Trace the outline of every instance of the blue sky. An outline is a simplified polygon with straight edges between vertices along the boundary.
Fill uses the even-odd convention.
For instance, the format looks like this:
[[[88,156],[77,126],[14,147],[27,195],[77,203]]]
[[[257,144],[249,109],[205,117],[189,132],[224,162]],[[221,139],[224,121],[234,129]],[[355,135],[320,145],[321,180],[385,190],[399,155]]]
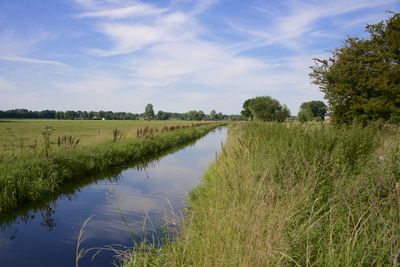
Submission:
[[[288,105],[294,115],[301,103],[312,100],[322,100],[323,96],[310,81],[308,74],[313,58],[324,58],[348,36],[366,37],[364,30],[366,23],[375,23],[389,17],[387,10],[399,12],[400,0],[273,1],[263,0],[168,0],[147,1],[110,0],[0,0],[0,110],[15,108],[69,110],[103,110],[141,112],[149,101],[158,110],[182,112],[195,109],[208,112],[213,109],[229,114],[240,112],[243,101],[254,96],[269,95]]]

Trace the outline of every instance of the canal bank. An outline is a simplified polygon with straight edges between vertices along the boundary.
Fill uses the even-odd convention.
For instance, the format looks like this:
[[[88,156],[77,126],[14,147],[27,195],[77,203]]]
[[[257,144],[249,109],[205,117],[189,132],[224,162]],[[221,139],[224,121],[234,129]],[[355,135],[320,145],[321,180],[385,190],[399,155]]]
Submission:
[[[115,253],[109,250],[103,250],[92,260],[93,253],[97,252],[96,248],[103,248],[108,245],[121,250],[130,250],[134,242],[140,241],[145,233],[147,237],[161,238],[162,227],[166,221],[171,226],[178,225],[183,216],[182,212],[186,204],[187,193],[200,182],[203,173],[219,152],[227,134],[227,128],[218,128],[191,145],[157,160],[125,170],[118,174],[82,187],[69,194],[63,195],[57,199],[43,206],[19,215],[12,221],[2,224],[1,228],[0,251],[0,266],[70,266],[75,264],[75,253],[77,237],[84,221],[94,214],[85,229],[84,241],[81,245],[82,249],[94,248],[80,262],[79,266],[110,266]]]

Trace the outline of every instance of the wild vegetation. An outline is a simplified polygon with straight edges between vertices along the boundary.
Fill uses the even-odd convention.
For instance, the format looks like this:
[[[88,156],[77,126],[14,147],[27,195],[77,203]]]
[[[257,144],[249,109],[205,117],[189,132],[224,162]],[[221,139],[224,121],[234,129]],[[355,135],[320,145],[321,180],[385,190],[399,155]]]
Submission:
[[[27,201],[36,201],[47,195],[58,191],[62,185],[71,180],[98,173],[114,167],[122,167],[177,146],[198,138],[221,124],[215,123],[198,123],[194,124],[163,126],[157,134],[154,129],[159,128],[136,128],[133,136],[124,136],[123,132],[118,128],[113,129],[107,140],[97,143],[80,146],[80,139],[75,137],[62,135],[55,139],[52,134],[53,127],[47,125],[41,134],[43,139],[41,143],[36,142],[23,149],[23,153],[12,153],[2,157],[0,163],[0,213]]]
[[[195,189],[190,196],[190,207],[180,235],[172,243],[166,238],[164,246],[158,248],[141,245],[137,246],[124,266],[391,266],[399,262],[400,234],[400,128],[392,126],[385,128],[350,126],[334,127],[330,125],[259,123],[254,122],[230,126],[229,140],[218,160],[205,175],[204,183]]]

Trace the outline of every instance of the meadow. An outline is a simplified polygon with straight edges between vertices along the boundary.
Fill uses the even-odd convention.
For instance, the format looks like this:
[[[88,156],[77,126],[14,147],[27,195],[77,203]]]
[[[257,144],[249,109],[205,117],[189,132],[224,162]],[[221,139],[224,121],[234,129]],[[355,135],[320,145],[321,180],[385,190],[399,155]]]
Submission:
[[[178,122],[174,121],[164,122],[124,121],[41,121],[19,120],[17,121],[2,121],[0,125],[2,129],[2,146],[7,148],[2,151],[0,159],[0,213],[13,209],[26,202],[38,201],[51,194],[59,192],[64,184],[89,175],[95,175],[114,168],[122,168],[143,160],[150,156],[155,156],[167,150],[197,139],[216,127],[223,125],[223,123],[193,122]]]
[[[79,146],[84,146],[98,143],[113,139],[113,130],[117,129],[120,130],[123,137],[136,138],[138,129],[147,127],[161,129],[166,126],[181,125],[190,125],[198,122],[188,121],[150,121],[128,120],[108,120],[104,121],[100,120],[38,120],[34,119],[0,120],[0,159],[7,155],[11,155],[30,150],[35,146],[42,147],[44,143],[44,139],[43,132],[48,131],[51,136],[51,142],[56,144],[58,137],[70,136],[79,141]]]
[[[202,184],[193,190],[184,224],[178,234],[164,239],[164,245],[158,248],[151,245],[137,244],[123,266],[358,266],[400,266],[400,128],[396,126],[375,127],[339,126],[316,124],[284,124],[255,122],[230,125],[229,139],[216,163],[206,173]]]

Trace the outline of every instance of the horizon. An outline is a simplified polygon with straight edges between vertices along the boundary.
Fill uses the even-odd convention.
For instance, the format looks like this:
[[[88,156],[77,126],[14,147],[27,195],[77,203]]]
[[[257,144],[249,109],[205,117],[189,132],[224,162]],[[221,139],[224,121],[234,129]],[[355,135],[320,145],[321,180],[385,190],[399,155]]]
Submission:
[[[313,58],[327,58],[335,48],[339,47],[348,36],[366,37],[365,26],[387,19],[390,15],[387,10],[398,12],[400,8],[397,0],[369,1],[365,0],[345,1],[274,1],[270,3],[261,0],[243,1],[211,0],[173,0],[167,1],[91,0],[19,1],[1,0],[0,5],[0,83],[0,111],[21,108],[35,111],[46,110],[104,111],[142,113],[147,102],[153,104],[155,110],[180,113],[192,110],[201,110],[208,114],[213,110],[227,114],[240,114],[245,99],[268,95],[287,105],[293,115],[297,115],[298,108],[303,102],[315,100],[325,101],[317,86],[311,84],[308,74]]]

